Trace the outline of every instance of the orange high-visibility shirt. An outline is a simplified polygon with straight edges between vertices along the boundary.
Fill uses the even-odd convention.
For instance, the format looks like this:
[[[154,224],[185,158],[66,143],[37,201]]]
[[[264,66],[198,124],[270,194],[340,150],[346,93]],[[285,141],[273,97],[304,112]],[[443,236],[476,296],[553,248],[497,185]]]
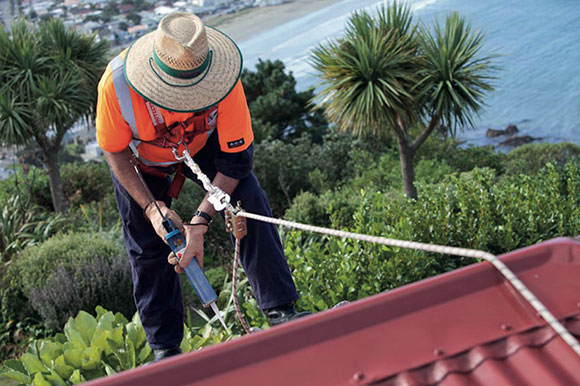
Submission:
[[[98,145],[106,152],[119,152],[128,147],[132,139],[132,132],[127,122],[123,119],[113,83],[112,71],[109,64],[98,85],[98,94],[96,124]],[[233,89],[217,106],[217,131],[221,150],[226,153],[237,153],[245,150],[252,144],[253,134],[250,115],[241,81],[240,79]],[[141,140],[150,141],[156,139],[156,133],[146,106],[145,100],[130,88],[131,99],[133,106],[137,129]],[[141,142],[138,147],[139,155],[150,161],[157,162],[169,162],[176,160],[170,148],[162,148],[152,144]],[[186,113],[174,112],[159,108],[168,127],[175,123],[187,120],[194,113]],[[201,133],[195,137],[189,145],[189,151],[193,155],[203,148],[207,140],[207,133]],[[183,145],[180,146],[179,155],[183,149]]]

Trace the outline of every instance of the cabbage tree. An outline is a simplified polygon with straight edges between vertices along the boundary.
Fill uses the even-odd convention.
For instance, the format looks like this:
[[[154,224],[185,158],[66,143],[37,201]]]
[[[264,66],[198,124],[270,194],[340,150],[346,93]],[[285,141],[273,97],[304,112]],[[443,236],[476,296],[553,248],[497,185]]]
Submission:
[[[313,65],[322,77],[320,99],[314,102],[324,109],[326,117],[340,129],[360,134],[383,135],[394,134],[398,143],[404,190],[407,197],[417,199],[417,190],[414,184],[414,158],[418,149],[436,128],[443,127],[453,136],[457,129],[473,123],[473,118],[481,110],[485,93],[493,90],[491,72],[497,68],[492,63],[494,56],[483,53],[484,34],[474,30],[464,18],[455,13],[449,14],[443,26],[436,20],[431,30],[414,22],[409,6],[396,3],[380,8],[375,16],[366,11],[356,12],[349,18],[344,36],[321,44],[313,51]]]
[[[104,41],[98,42],[95,35],[87,35],[72,29],[66,29],[61,20],[55,19],[41,23],[37,28],[21,18],[13,22],[11,31],[0,28],[0,51],[3,55],[0,59],[0,142],[4,145],[22,145],[34,141],[39,146],[43,162],[49,177],[52,199],[55,210],[62,212],[67,208],[59,169],[58,156],[65,133],[80,119],[92,117],[96,103],[98,81],[107,63],[108,44]]]

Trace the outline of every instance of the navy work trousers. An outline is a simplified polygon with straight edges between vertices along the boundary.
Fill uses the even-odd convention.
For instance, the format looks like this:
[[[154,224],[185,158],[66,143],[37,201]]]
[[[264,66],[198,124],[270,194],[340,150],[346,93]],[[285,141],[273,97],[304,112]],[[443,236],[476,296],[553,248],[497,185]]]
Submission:
[[[150,223],[143,215],[143,210],[127,192],[114,175],[112,175],[115,195],[122,222],[125,244],[132,270],[134,298],[149,344],[154,349],[171,348],[180,345],[183,335],[184,308],[179,280],[173,266],[166,261],[171,250],[156,233]],[[240,259],[260,308],[265,309],[295,301],[298,297],[276,227],[271,224],[247,219],[247,235],[241,240],[240,251]],[[231,197],[233,203],[240,201],[246,211],[271,217],[269,203],[254,174],[250,172],[248,176],[242,179]],[[170,206],[172,200],[167,195],[170,179],[143,174],[144,179],[155,197]],[[217,172],[211,157],[196,157],[194,158],[203,171],[210,179],[214,178]],[[191,171],[184,165],[184,174],[199,183]]]

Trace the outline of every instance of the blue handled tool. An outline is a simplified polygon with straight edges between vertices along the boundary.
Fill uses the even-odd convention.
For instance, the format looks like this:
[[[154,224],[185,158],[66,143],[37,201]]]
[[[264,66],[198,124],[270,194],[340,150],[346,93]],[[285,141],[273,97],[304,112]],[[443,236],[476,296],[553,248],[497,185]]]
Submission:
[[[197,260],[194,256],[191,262],[184,268],[185,274],[204,307],[210,306],[218,318],[225,329],[228,330],[216,304],[218,297],[203,272]],[[186,246],[186,242],[182,233],[174,225],[171,219],[167,218],[162,215],[164,218],[162,225],[168,233],[165,238],[176,258],[180,261]]]
[[[184,270],[187,278],[193,287],[201,302],[204,307],[209,306],[217,301],[218,297],[204,274],[196,258],[194,257]],[[168,233],[165,238],[174,254],[177,259],[181,260],[182,255],[186,245],[185,239],[181,232],[177,229],[169,218],[164,218],[163,223],[164,228]]]
[[[194,256],[191,262],[184,268],[185,274],[204,307],[210,306],[225,329],[228,330],[216,304],[218,297],[212,287],[202,270],[197,260]],[[180,261],[186,246],[186,241],[183,235],[170,219],[164,216],[153,195],[143,178],[141,172],[133,158],[131,161],[138,176],[146,191],[163,219],[162,225],[167,233],[165,238],[175,257]]]

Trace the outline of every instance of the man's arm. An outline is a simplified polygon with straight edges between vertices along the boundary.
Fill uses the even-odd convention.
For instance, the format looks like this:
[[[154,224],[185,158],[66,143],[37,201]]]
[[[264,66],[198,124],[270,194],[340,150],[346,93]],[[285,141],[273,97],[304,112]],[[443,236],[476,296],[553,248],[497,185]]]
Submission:
[[[117,178],[135,201],[143,208],[146,208],[152,201],[135,171],[131,162],[133,157],[130,149],[126,148],[120,152],[116,153],[104,151],[105,158],[111,169]]]
[[[183,231],[183,225],[181,219],[175,212],[168,208],[163,201],[158,201],[156,206],[152,204],[152,199],[140,179],[131,162],[133,157],[131,150],[126,148],[119,153],[105,152],[105,158],[111,169],[118,180],[131,196],[144,210],[144,215],[151,223],[158,235],[166,242],[165,237],[167,233],[162,224],[164,217],[170,218],[176,227]],[[157,206],[160,208],[163,216],[157,210]]]

